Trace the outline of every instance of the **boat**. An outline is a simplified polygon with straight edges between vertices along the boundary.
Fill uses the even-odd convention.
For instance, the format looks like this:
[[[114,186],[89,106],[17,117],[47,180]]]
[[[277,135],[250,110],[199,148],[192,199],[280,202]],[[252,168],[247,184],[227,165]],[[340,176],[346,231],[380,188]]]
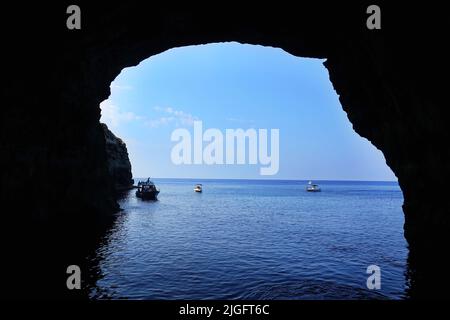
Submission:
[[[196,184],[194,188],[194,191],[200,193],[202,192],[202,184]]]
[[[157,200],[157,197],[160,191],[150,179],[149,177],[146,181],[142,182],[140,181],[137,186],[136,196],[139,198],[147,200]]]
[[[314,184],[310,181],[309,182],[307,188],[306,186],[306,191],[311,192],[320,192],[321,190],[319,186],[320,185]]]

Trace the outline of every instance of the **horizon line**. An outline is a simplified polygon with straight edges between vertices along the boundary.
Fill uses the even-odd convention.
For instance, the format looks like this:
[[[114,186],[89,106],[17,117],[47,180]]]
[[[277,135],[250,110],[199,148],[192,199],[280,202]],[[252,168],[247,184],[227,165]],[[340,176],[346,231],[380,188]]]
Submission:
[[[273,179],[249,178],[202,178],[180,177],[151,177],[150,175],[150,179],[174,179],[197,180],[246,180],[253,181],[257,180],[262,181],[331,181],[354,182],[398,182],[398,178],[397,180],[367,180],[345,179],[277,179],[271,178]],[[133,177],[133,179],[145,179],[149,177],[147,176],[145,177]]]

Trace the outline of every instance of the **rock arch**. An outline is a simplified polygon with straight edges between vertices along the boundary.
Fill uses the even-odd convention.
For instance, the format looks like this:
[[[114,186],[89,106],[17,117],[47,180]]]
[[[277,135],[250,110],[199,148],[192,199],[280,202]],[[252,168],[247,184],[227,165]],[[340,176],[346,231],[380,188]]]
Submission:
[[[33,181],[29,200],[18,208],[11,219],[19,223],[49,222],[107,216],[116,208],[111,183],[108,179],[104,149],[105,142],[99,122],[100,115],[99,104],[109,96],[109,85],[123,68],[135,65],[148,57],[174,47],[225,41],[232,41],[278,47],[296,56],[326,58],[325,66],[343,107],[356,132],[369,140],[384,153],[387,163],[397,176],[404,195],[405,235],[412,252],[439,252],[449,239],[449,203],[436,193],[437,188],[444,190],[449,173],[450,154],[445,144],[449,137],[442,100],[445,84],[436,81],[441,66],[436,55],[445,56],[439,33],[441,20],[432,9],[382,7],[382,30],[368,30],[365,24],[367,4],[312,5],[304,3],[291,8],[280,5],[270,6],[258,5],[258,10],[232,6],[208,8],[143,8],[140,2],[128,1],[124,4],[99,6],[85,4],[81,6],[82,16],[81,30],[68,30],[65,25],[65,5],[40,5],[27,13],[7,18],[1,22],[3,32],[18,24],[16,19],[25,23],[23,29],[14,34],[6,32],[3,39],[8,45],[4,74],[9,80],[4,90],[6,108],[2,110],[1,127],[2,170],[0,180],[3,189],[0,199],[4,201],[20,201],[22,181]],[[411,17],[418,17],[420,25],[411,25]],[[67,189],[54,188],[66,183]],[[22,12],[17,8],[11,8],[10,12]],[[67,201],[75,204],[68,208]]]

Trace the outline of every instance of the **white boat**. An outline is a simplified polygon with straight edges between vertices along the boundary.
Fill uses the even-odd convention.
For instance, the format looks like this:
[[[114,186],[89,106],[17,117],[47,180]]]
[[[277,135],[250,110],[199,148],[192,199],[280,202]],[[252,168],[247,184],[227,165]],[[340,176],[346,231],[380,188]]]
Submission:
[[[202,191],[202,184],[197,184],[196,186],[195,184],[194,191],[197,192],[201,193]]]
[[[310,180],[307,187],[306,186],[306,191],[311,192],[319,192],[321,191],[320,187],[316,184],[313,184]]]

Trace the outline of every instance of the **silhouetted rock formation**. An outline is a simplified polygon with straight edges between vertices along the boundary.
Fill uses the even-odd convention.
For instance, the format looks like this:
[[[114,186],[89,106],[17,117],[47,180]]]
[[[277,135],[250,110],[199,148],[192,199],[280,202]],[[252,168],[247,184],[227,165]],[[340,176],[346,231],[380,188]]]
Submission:
[[[126,145],[121,139],[117,137],[108,129],[107,125],[102,123],[101,125],[104,132],[105,139],[106,145],[106,152],[108,171],[113,180],[116,191],[121,191],[126,190],[132,188],[134,181],[132,178],[131,166]]]
[[[279,47],[297,56],[323,58],[343,107],[356,132],[368,139],[385,154],[387,163],[397,176],[404,195],[405,235],[420,269],[424,275],[416,279],[422,283],[432,283],[450,239],[450,202],[436,191],[447,190],[450,168],[449,133],[445,99],[448,91],[441,77],[448,53],[443,33],[446,28],[446,10],[410,4],[397,9],[391,4],[382,4],[382,30],[366,29],[366,8],[371,2],[356,4],[349,2],[335,4],[302,2],[291,8],[281,4],[256,6],[254,10],[246,10],[241,5],[207,9],[153,8],[145,10],[141,1],[130,0],[119,4],[82,3],[82,30],[67,30],[65,23],[67,2],[27,4],[27,8],[2,6],[7,13],[0,21],[4,46],[2,74],[7,81],[2,87],[2,116],[0,120],[0,168],[1,202],[21,204],[4,216],[19,223],[52,222],[63,220],[87,220],[86,225],[101,216],[109,216],[117,207],[114,197],[114,182],[109,175],[104,136],[99,122],[100,114],[99,104],[109,96],[111,82],[123,68],[135,65],[144,59],[174,47],[214,42],[231,41]],[[28,186],[27,201],[23,201],[23,181],[34,181]],[[423,252],[434,257],[423,259]],[[19,233],[20,228],[9,227]],[[439,288],[435,285],[430,292]]]

